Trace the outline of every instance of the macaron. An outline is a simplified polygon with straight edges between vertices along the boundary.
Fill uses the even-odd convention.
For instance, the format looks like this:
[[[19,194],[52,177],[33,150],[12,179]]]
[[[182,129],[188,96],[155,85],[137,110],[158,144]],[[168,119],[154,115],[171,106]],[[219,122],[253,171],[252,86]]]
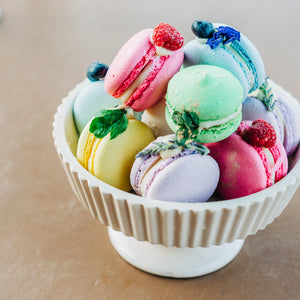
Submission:
[[[280,140],[276,138],[276,134],[274,129],[270,124],[263,120],[257,120],[253,121],[243,121],[236,132],[226,139],[219,142],[206,145],[210,151],[210,155],[217,161],[220,169],[220,180],[216,191],[220,195],[222,199],[231,199],[246,196],[269,187],[280,180],[287,174],[288,166],[287,156],[284,148]]]
[[[205,21],[197,21],[199,20],[193,22],[192,29],[197,38],[184,45],[184,61],[183,66],[185,67],[197,64],[206,64],[218,66],[224,68],[229,71],[239,80],[243,87],[245,99],[248,94],[261,86],[265,78],[265,70],[262,58],[258,51],[251,41],[243,34],[232,27],[222,24],[216,23],[212,23]]]
[[[73,112],[74,122],[76,126],[79,135],[88,122],[101,110],[111,108],[122,103],[104,91],[104,78],[106,73],[108,69],[108,66],[95,60],[88,68],[87,72],[87,76],[89,80],[89,83],[83,87],[81,91],[75,99],[73,105]]]
[[[217,163],[211,156],[207,155],[207,148],[201,145],[195,143],[183,148],[176,144],[175,134],[158,138],[137,155],[130,174],[131,183],[136,193],[145,197],[158,200],[178,202],[206,202],[212,195],[217,187],[220,172]]]
[[[243,90],[239,81],[228,71],[220,67],[209,65],[196,65],[179,70],[169,82],[166,98],[166,120],[171,129],[174,131],[180,140],[194,140],[201,143],[212,143],[226,138],[234,132],[238,127],[241,121],[242,115],[241,111],[243,98]]]
[[[166,101],[164,97],[163,99],[159,100],[156,104],[149,108],[144,111],[141,118],[141,121],[148,125],[151,129],[154,134],[155,137],[163,136],[168,135],[173,133],[173,132],[168,125],[165,118],[165,113]]]
[[[112,108],[121,104],[119,100],[106,93],[104,89],[104,80],[99,80],[101,81],[90,82],[80,93],[75,100],[73,106],[73,114],[76,127],[79,133],[80,134],[86,125],[100,110]]]
[[[292,155],[298,147],[300,140],[300,106],[298,101],[288,92],[271,80],[268,77],[260,88],[248,96],[243,104],[242,111],[242,120],[248,120],[263,119],[271,124],[274,128],[277,134],[277,137],[282,141],[288,156]]]
[[[288,155],[294,154],[296,150],[299,146],[300,140],[300,108],[299,101],[293,97],[290,93],[274,82],[274,81],[270,80],[270,85],[271,85],[275,95],[279,109],[283,117],[284,123],[284,140],[283,144]]]
[[[122,103],[136,111],[142,111],[152,106],[163,97],[166,91],[168,82],[173,75],[180,69],[183,61],[183,52],[182,48],[183,42],[183,37],[172,25],[161,23],[154,29],[146,29],[137,33],[128,40],[119,51],[110,66],[105,78],[105,88],[106,92],[116,98],[120,99]]]
[[[95,135],[97,131],[91,132],[92,123],[96,118],[86,125],[79,138],[77,150],[77,159],[84,168],[88,170],[92,174],[104,182],[109,184],[124,191],[128,191],[132,190],[130,182],[130,171],[136,155],[140,151],[155,139],[151,130],[148,126],[140,121],[133,119],[129,119],[125,131],[113,138],[112,139],[113,130],[102,138],[97,138]]]

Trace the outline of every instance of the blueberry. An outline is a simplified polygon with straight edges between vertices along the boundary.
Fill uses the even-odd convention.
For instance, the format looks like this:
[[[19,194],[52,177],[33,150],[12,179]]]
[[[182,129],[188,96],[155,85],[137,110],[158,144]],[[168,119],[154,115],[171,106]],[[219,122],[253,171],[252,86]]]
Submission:
[[[191,28],[193,32],[197,37],[202,38],[212,38],[215,31],[214,27],[213,27],[212,23],[205,21],[201,21],[195,20],[197,21],[194,21]]]
[[[108,68],[109,67],[105,64],[101,63],[97,61],[94,61],[88,68],[87,73],[87,77],[92,81],[97,81],[104,78],[107,72]]]

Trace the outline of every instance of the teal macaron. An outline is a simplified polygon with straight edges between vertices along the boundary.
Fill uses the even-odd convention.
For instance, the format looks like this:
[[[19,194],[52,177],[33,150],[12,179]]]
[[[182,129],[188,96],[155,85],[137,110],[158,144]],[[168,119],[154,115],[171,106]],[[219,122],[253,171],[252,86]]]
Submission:
[[[184,50],[184,59],[183,66],[186,67],[197,64],[206,64],[218,66],[224,68],[229,71],[239,80],[243,87],[245,100],[248,94],[259,88],[265,80],[265,70],[262,58],[256,47],[254,45],[245,35],[232,27],[223,24],[215,23],[210,23],[206,21],[195,21],[192,25],[192,30],[196,36],[196,38],[185,45]]]
[[[105,92],[104,87],[104,80],[99,80],[97,81],[91,81],[88,85],[84,86],[83,90],[79,94],[75,100],[73,106],[73,114],[76,127],[79,133],[81,133],[86,124],[101,110],[106,109],[112,108],[122,103],[121,102]]]
[[[210,143],[219,141],[224,139],[231,135],[238,127],[242,119],[242,115],[241,111],[243,98],[243,89],[239,81],[228,71],[220,67],[208,65],[196,65],[179,70],[169,82],[166,97],[166,120],[169,126],[176,134],[178,139],[185,142],[192,140],[202,143]]]

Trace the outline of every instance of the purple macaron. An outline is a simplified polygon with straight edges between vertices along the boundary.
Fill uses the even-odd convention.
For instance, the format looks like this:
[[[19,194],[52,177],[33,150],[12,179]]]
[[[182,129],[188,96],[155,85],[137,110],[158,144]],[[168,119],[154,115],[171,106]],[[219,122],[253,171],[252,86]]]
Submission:
[[[175,135],[169,135],[158,138],[138,154],[132,168],[130,177],[131,183],[136,193],[147,198],[159,200],[178,202],[205,202],[212,196],[218,184],[220,173],[218,165],[211,156],[207,155],[208,149],[202,145],[192,143],[187,147],[179,146],[175,140]]]
[[[243,104],[242,111],[242,120],[250,120],[263,119],[271,124],[274,128],[278,137],[284,145],[287,155],[292,155],[295,151],[300,141],[300,106],[298,101],[289,93],[273,81],[267,78],[264,84],[255,92],[249,95]]]

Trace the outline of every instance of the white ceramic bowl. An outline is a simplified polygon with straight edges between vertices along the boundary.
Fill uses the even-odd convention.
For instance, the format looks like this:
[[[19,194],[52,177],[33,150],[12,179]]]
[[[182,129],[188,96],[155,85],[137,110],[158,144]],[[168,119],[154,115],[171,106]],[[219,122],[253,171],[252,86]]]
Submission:
[[[74,100],[87,81],[83,81],[63,99],[54,118],[53,131],[54,143],[60,159],[74,192],[78,199],[91,214],[103,224],[110,227],[109,233],[112,243],[121,256],[136,266],[152,273],[166,276],[181,277],[189,277],[205,274],[220,268],[231,260],[239,251],[245,238],[264,228],[280,215],[294,194],[300,182],[300,153],[299,148],[291,164],[291,168],[287,176],[274,185],[260,192],[244,197],[236,199],[203,203],[175,203],[149,199],[119,190],[101,181],[92,175],[79,164],[74,155],[78,139],[72,116],[72,105]],[[144,251],[145,255],[155,249],[166,249],[174,252],[182,249],[182,253],[171,256],[173,261],[181,255],[188,257],[199,257],[199,252],[192,253],[192,248],[207,252],[204,248],[219,249],[212,259],[214,265],[216,258],[229,247],[228,257],[216,266],[202,269],[203,262],[199,262],[198,270],[188,271],[186,267],[174,266],[174,270],[166,265],[164,270],[159,271],[156,267],[152,268],[153,262],[149,262],[148,266],[142,266],[143,257],[136,259],[137,255]],[[154,263],[158,261],[165,262],[168,255],[159,257],[157,252]],[[194,258],[190,262],[190,268],[195,265]],[[134,257],[130,257],[129,251],[135,253]],[[127,249],[125,253],[121,253],[123,248]],[[149,243],[138,243],[143,240]],[[142,250],[140,245],[146,245]]]

